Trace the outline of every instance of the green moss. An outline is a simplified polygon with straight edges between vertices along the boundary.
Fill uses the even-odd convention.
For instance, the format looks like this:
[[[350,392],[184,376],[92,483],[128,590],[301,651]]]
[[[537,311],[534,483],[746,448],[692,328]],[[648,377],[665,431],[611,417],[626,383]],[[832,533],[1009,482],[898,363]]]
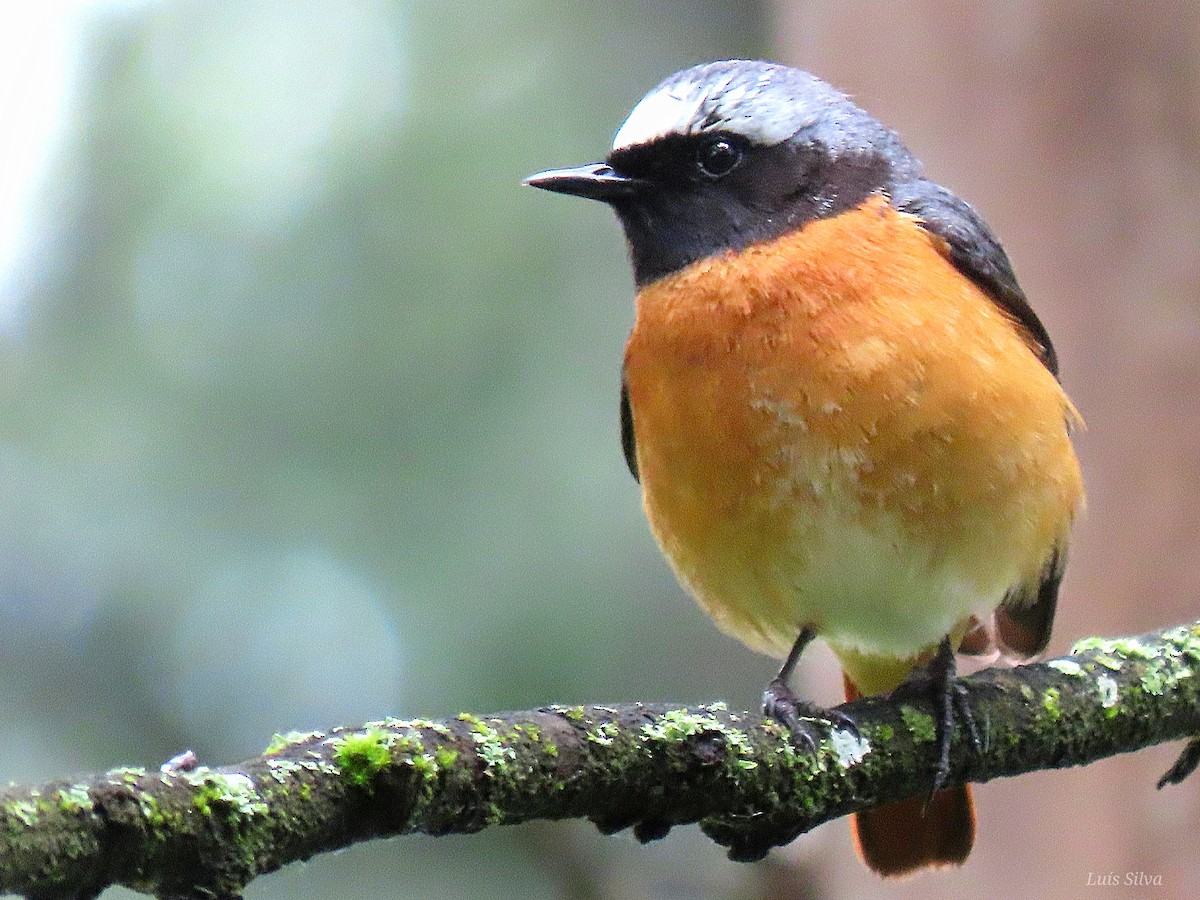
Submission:
[[[933,717],[910,706],[904,705],[901,709],[901,716],[914,741],[919,743],[932,742],[936,740],[936,728]]]
[[[396,737],[387,732],[373,728],[369,728],[362,732],[351,733],[333,740],[333,760],[342,774],[351,784],[361,788],[368,787],[375,776],[391,762],[391,745]]]
[[[1076,641],[1071,648],[1071,655],[1078,655],[1086,652],[1121,653],[1122,651],[1118,649],[1118,644],[1133,643],[1137,642],[1117,640],[1099,637],[1088,637]]]
[[[667,710],[651,722],[643,724],[640,730],[642,741],[646,743],[678,744],[698,735],[716,735],[727,750],[724,760],[727,771],[733,776],[756,769],[759,763],[755,758],[755,749],[746,732],[717,718],[713,713],[726,711],[725,703],[718,702],[694,711],[684,708]]]
[[[675,743],[704,732],[721,730],[721,723],[707,712],[695,713],[685,708],[679,708],[666,711],[655,720],[640,727],[643,740],[648,741]]]
[[[290,760],[275,758],[267,758],[267,764],[272,778],[280,784],[284,784],[304,768],[301,764]]]
[[[1113,652],[1129,659],[1135,659],[1147,661],[1155,658],[1156,654],[1155,649],[1134,638],[1121,638],[1109,642]]]
[[[1065,675],[1080,677],[1084,677],[1086,673],[1082,667],[1072,659],[1053,659],[1046,663],[1047,666],[1056,670]]]
[[[1051,687],[1046,690],[1043,696],[1042,704],[1048,715],[1051,721],[1056,721],[1061,718],[1062,714],[1061,703],[1061,692],[1056,688]]]
[[[392,735],[391,748],[407,754],[417,754],[425,750],[424,745],[420,739],[414,735],[408,734],[402,735]]]
[[[297,759],[296,763],[302,768],[315,773],[326,775],[338,775],[341,771],[339,767],[335,762],[329,761],[319,754],[314,751],[307,751],[308,756]]]
[[[216,788],[206,785],[202,785],[193,794],[192,800],[193,806],[200,814],[207,817],[212,814],[212,806],[219,798],[219,793]]]
[[[1143,674],[1138,683],[1146,693],[1156,696],[1160,696],[1164,693],[1168,683],[1168,678],[1160,668],[1155,666],[1150,666]]]
[[[285,734],[276,733],[264,751],[264,755],[273,755],[282,752],[288,748],[313,740],[317,740],[325,737],[325,733],[318,731],[290,731]]]
[[[1078,655],[1093,650],[1100,649],[1108,644],[1106,639],[1098,637],[1088,637],[1076,641],[1072,646],[1070,650],[1070,655]]]
[[[754,750],[745,732],[738,729],[730,728],[722,728],[721,731],[724,737],[726,744],[736,752],[740,757],[747,757],[753,755]]]
[[[614,722],[606,722],[591,730],[586,733],[587,740],[602,746],[611,746],[620,732],[619,726]]]
[[[439,771],[439,767],[433,755],[429,754],[421,754],[410,757],[407,761],[408,765],[420,774],[427,779],[435,777]]]
[[[333,729],[331,736],[337,736],[354,731],[364,731],[368,730],[383,731],[395,731],[414,730],[423,720],[414,720],[402,719],[392,716],[387,716],[380,720],[369,721],[357,728],[341,727]]]
[[[641,731],[646,739],[675,742],[705,732],[726,730],[721,722],[708,712],[695,713],[685,708],[680,708],[666,711],[656,721],[644,724]]]
[[[235,823],[241,818],[268,813],[268,807],[255,788],[253,780],[244,773],[221,773],[203,767],[192,772],[184,773],[183,778],[193,785],[192,805],[201,815],[209,816],[224,812],[229,823]]]
[[[486,767],[486,774],[490,777],[495,777],[498,769],[507,761],[516,758],[515,750],[505,744],[498,730],[483,720],[470,714],[464,713],[458,716],[459,720],[468,723],[471,738],[476,745],[476,752]]]
[[[458,751],[445,747],[438,747],[435,753],[435,760],[440,767],[445,768],[452,766],[456,761],[458,757]]]
[[[87,785],[83,784],[75,784],[67,788],[58,790],[55,795],[58,799],[60,810],[65,813],[88,813],[93,811],[94,807]]]
[[[392,716],[388,716],[381,720],[366,723],[365,727],[370,728],[397,730],[431,730],[440,734],[447,735],[451,732],[448,727],[443,724],[430,720],[421,718],[407,719],[402,719]]]
[[[1163,633],[1162,637],[1171,644],[1176,651],[1200,659],[1200,624],[1179,627]]]
[[[477,752],[487,767],[486,774],[490,777],[495,777],[495,770],[503,766],[505,762],[517,758],[514,748],[504,746],[498,737],[492,738],[476,735],[477,741]]]
[[[138,798],[139,810],[147,823],[156,831],[161,830],[166,823],[166,818],[156,798],[146,793],[139,793]]]
[[[892,740],[894,736],[894,730],[891,725],[883,724],[878,727],[875,732],[878,739],[883,742],[887,742]]]
[[[12,800],[4,803],[3,808],[6,813],[19,820],[25,825],[31,827],[36,825],[40,817],[39,812],[35,803],[27,800]]]
[[[1182,664],[1180,660],[1156,659],[1148,664],[1139,682],[1142,688],[1146,693],[1156,696],[1160,696],[1168,689],[1174,688],[1180,681],[1191,677],[1193,673],[1190,668]]]
[[[132,785],[147,775],[147,769],[140,767],[118,767],[107,772],[106,777],[110,782],[121,783],[128,785]]]
[[[1095,662],[1114,671],[1120,671],[1125,660],[1145,661],[1149,662],[1157,660],[1164,654],[1171,655],[1176,652],[1187,652],[1194,653],[1200,649],[1196,634],[1189,626],[1167,632],[1163,636],[1168,643],[1173,643],[1175,647],[1165,647],[1154,644],[1148,644],[1136,638],[1120,638],[1116,639],[1088,638],[1077,642],[1072,648],[1072,654],[1087,652],[1095,653]]]

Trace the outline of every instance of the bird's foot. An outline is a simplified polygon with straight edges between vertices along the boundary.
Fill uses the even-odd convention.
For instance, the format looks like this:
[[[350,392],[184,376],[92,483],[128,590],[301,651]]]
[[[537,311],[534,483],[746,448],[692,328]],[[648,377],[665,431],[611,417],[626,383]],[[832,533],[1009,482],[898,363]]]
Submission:
[[[798,698],[783,678],[775,678],[763,692],[763,712],[764,716],[782,724],[790,733],[793,746],[811,753],[816,751],[817,744],[826,736],[822,733],[822,726],[831,727],[836,730],[845,730],[859,737],[859,730],[853,718],[838,710],[826,708]]]
[[[982,752],[982,740],[970,705],[967,690],[954,679],[956,670],[954,652],[948,639],[944,639],[935,655],[924,670],[917,670],[891,694],[892,699],[902,700],[910,698],[933,699],[935,732],[938,753],[932,776],[931,795],[944,787],[950,775],[950,755],[956,727],[961,723],[968,733],[971,748],[977,754]]]

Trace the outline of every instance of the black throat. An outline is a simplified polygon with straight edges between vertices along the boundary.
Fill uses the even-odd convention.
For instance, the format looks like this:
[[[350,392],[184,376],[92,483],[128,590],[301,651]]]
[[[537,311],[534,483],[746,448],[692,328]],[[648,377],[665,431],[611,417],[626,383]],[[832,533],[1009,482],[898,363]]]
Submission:
[[[824,146],[783,144],[750,149],[739,167],[721,179],[709,180],[678,175],[689,170],[688,161],[694,152],[694,139],[678,136],[614,152],[607,161],[616,171],[640,178],[646,186],[634,195],[610,201],[625,231],[638,288],[707,257],[777,238],[817,219],[831,217],[861,205],[871,194],[887,189],[894,169],[886,155],[870,151],[844,151],[834,156]]]

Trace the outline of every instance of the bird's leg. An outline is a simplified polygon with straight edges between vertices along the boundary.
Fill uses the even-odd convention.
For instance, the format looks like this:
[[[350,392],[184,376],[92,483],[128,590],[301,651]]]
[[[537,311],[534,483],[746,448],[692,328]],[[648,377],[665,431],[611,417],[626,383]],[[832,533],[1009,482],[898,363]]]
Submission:
[[[965,689],[955,681],[956,669],[955,653],[948,636],[940,642],[937,651],[928,666],[928,674],[931,684],[935,713],[935,721],[938,755],[934,770],[931,793],[941,789],[950,774],[950,753],[956,723],[961,721],[969,733],[972,747],[978,752],[981,744],[974,717],[968,703]]]
[[[955,651],[948,636],[943,638],[933,656],[924,667],[915,668],[907,679],[890,694],[892,699],[902,701],[909,698],[930,697],[933,703],[935,731],[938,754],[933,773],[931,794],[944,787],[950,771],[950,752],[956,725],[961,722],[968,732],[971,748],[977,753],[982,752],[982,741],[968,699],[966,689],[955,681],[956,671]]]
[[[818,733],[813,720],[830,722],[838,729],[859,733],[856,724],[848,715],[798,698],[789,685],[789,680],[803,651],[815,636],[815,630],[810,626],[805,626],[801,630],[778,674],[769,684],[763,694],[763,715],[785,726],[791,734],[794,745],[802,746],[810,752],[815,752],[816,746],[822,735]]]

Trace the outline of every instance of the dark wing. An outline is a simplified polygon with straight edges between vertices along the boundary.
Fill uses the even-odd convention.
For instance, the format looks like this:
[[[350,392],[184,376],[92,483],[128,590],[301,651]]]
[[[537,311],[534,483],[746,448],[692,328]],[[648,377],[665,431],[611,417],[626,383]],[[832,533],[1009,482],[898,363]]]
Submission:
[[[1002,649],[1009,651],[1008,655],[1026,659],[1036,656],[1044,650],[1050,638],[1056,606],[1058,592],[1063,576],[1066,560],[1065,551],[1056,548],[1038,581],[1015,589],[1009,592],[995,614],[996,636]]]
[[[942,240],[947,258],[967,277],[984,290],[993,301],[1023,328],[1034,352],[1052,374],[1058,378],[1057,357],[1047,331],[1029,304],[1018,283],[1007,255],[984,221],[970,206],[944,187],[922,178],[915,178],[894,186],[893,199],[896,208],[919,218],[924,228]],[[1051,634],[1059,589],[1066,561],[1065,550],[1056,547],[1039,578],[1028,584],[1017,586],[1009,592],[995,614],[996,636],[1000,645],[1013,655],[1028,659],[1045,650]]]
[[[627,386],[622,377],[620,396],[620,433],[622,450],[628,467],[635,480],[640,482],[636,457],[636,440],[634,432],[632,415]]]
[[[1058,377],[1057,357],[1047,331],[1029,304],[1018,283],[1007,255],[986,224],[970,206],[944,187],[921,177],[896,185],[893,190],[893,202],[896,208],[919,218],[927,230],[944,241],[946,255],[957,268],[986,292],[996,304],[1022,326],[1031,341],[1031,347],[1051,373]]]

